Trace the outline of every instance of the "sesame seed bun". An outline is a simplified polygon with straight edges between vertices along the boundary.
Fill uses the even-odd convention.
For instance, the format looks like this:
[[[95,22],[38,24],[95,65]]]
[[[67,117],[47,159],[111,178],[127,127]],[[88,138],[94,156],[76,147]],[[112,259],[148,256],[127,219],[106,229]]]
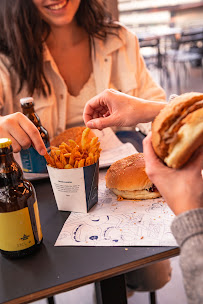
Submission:
[[[155,189],[153,183],[149,179],[145,171],[145,166],[144,157],[143,153],[137,153],[122,159],[112,164],[108,170],[106,176],[106,187],[111,189],[115,194],[123,197],[129,199],[149,199],[159,197],[161,196],[159,192]]]

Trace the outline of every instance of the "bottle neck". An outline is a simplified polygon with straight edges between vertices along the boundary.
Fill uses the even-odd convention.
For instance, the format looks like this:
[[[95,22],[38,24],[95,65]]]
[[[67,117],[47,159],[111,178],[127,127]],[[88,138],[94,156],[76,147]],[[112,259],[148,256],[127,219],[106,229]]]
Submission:
[[[25,114],[25,115],[34,113],[34,105],[28,107],[22,106],[23,114]]]
[[[34,103],[26,103],[22,105],[21,105],[23,112],[24,115],[29,118],[32,122],[37,128],[40,133],[41,136],[45,144],[49,144],[49,136],[47,131],[42,125],[39,117],[35,111],[34,108]]]
[[[22,181],[23,179],[23,173],[20,166],[19,165],[15,160],[13,154],[12,148],[2,148],[4,149],[0,149],[0,188],[3,187],[7,186],[7,184],[10,184],[15,185]]]
[[[41,126],[41,123],[39,117],[36,113],[34,109],[34,105],[27,107],[26,106],[22,106],[23,114],[29,118],[33,123],[36,127],[37,127]]]

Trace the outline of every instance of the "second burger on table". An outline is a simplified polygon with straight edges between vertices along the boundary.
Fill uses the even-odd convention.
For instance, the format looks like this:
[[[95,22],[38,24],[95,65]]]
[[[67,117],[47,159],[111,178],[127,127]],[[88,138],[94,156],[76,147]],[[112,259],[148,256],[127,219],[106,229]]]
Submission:
[[[145,171],[144,153],[137,153],[132,155],[125,158],[121,159],[113,164],[111,166],[108,170],[106,176],[106,187],[110,189],[119,197],[134,200],[153,199],[161,196],[160,194],[154,185],[149,179]]]

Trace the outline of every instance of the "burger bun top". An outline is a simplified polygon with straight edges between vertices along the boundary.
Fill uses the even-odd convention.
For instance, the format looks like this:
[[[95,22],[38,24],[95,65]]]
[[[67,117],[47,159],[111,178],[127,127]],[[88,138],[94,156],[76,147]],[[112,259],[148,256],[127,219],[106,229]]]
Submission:
[[[120,190],[126,190],[130,191],[148,189],[153,185],[151,181],[149,179],[145,171],[145,167],[144,154],[142,153],[137,153],[119,160],[112,164],[110,168],[108,170],[105,179],[106,177],[106,184],[107,188],[114,188]]]

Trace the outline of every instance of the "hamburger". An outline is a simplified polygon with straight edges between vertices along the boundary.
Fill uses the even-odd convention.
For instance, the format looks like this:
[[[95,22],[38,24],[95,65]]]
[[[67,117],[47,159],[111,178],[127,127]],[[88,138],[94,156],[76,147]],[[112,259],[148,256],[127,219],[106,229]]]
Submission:
[[[179,168],[183,166],[189,159],[193,153],[199,146],[203,145],[203,93],[189,92],[176,97],[159,113],[152,124],[152,145],[157,155],[165,162],[168,167]]]
[[[108,170],[105,177],[106,181],[106,187],[112,190],[117,196],[121,196],[122,198],[131,199],[140,199],[138,200],[156,198],[161,196],[160,194],[154,185],[149,179],[145,171],[145,167],[144,154],[142,153],[137,153],[119,160],[112,164]]]
[[[83,126],[77,126],[79,127],[74,127],[67,129],[63,132],[58,135],[51,140],[51,146],[53,146],[57,147],[63,142],[67,143],[68,145],[68,140],[70,139],[74,140],[77,144],[81,143],[82,134],[84,130],[87,127]],[[90,139],[96,136],[94,132],[91,129],[88,135],[89,140]]]

